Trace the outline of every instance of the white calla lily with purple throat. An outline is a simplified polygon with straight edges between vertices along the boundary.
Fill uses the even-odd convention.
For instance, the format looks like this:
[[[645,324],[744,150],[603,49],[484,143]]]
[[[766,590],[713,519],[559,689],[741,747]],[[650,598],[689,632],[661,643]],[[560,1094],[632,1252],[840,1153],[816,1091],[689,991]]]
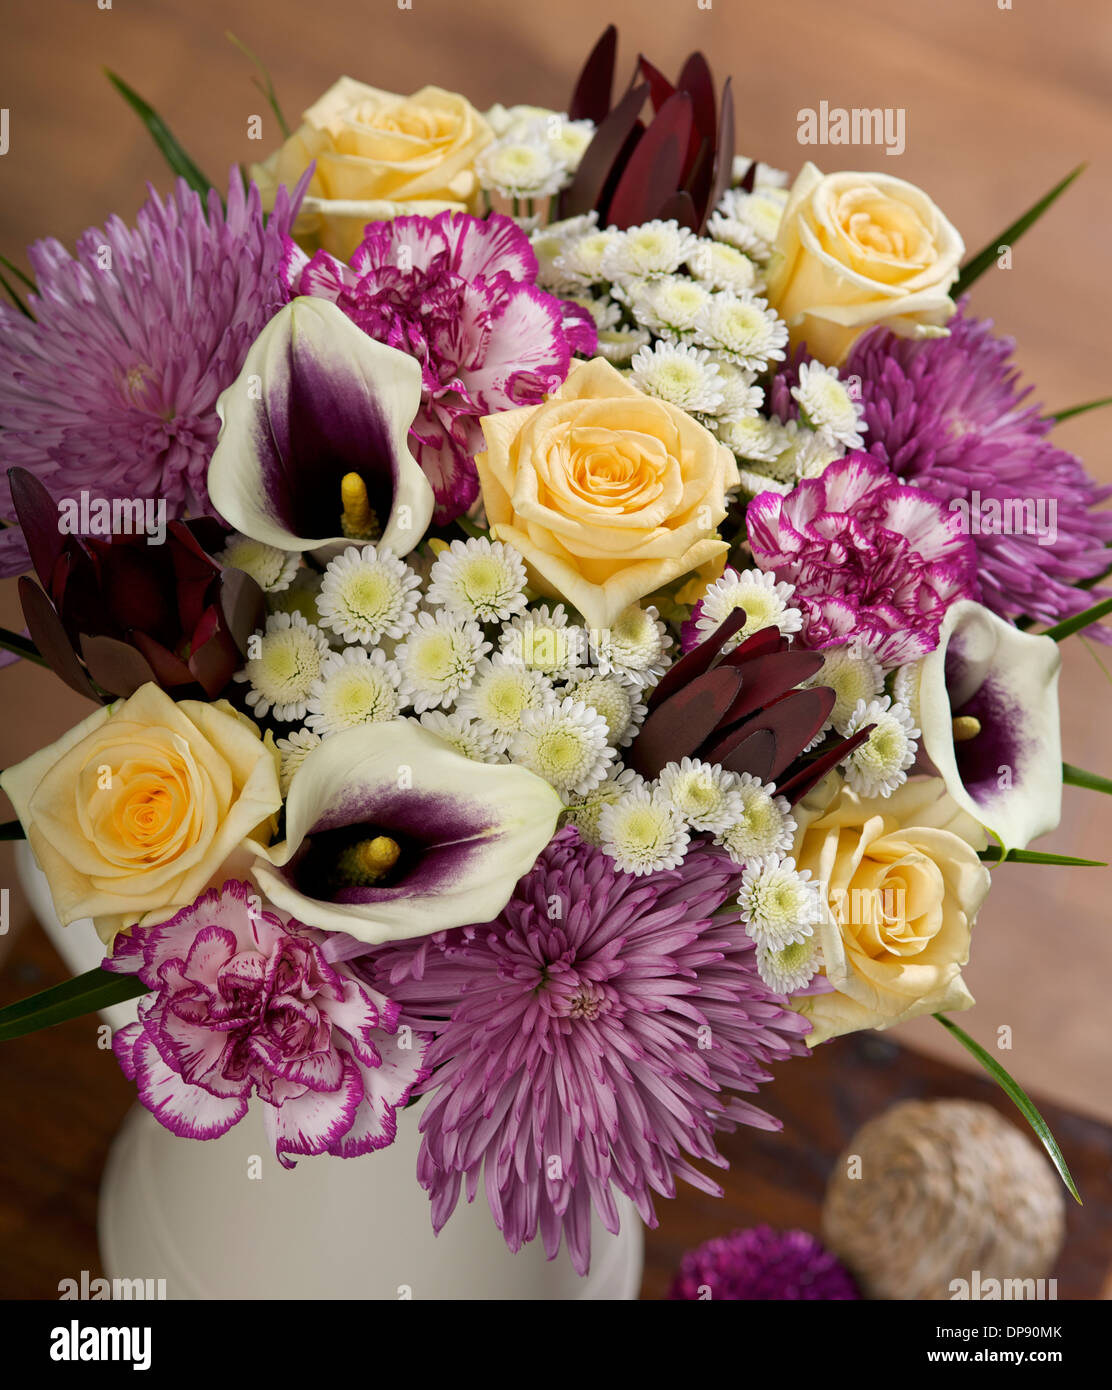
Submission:
[[[952,604],[944,619],[937,648],[921,662],[918,686],[918,719],[922,734],[921,748],[944,780],[950,795],[1008,849],[1021,848],[1057,826],[1061,817],[1062,773],[1058,688],[1061,654],[1053,639],[1025,633],[976,602],[965,600]]]
[[[421,401],[421,371],[414,358],[366,336],[340,309],[325,300],[303,297],[294,300],[271,319],[249,350],[240,377],[221,396],[216,407],[223,426],[208,470],[208,493],[221,516],[245,536],[285,551],[312,551],[326,559],[359,540],[368,540],[401,556],[419,543],[430,522],[434,504],[433,490],[409,448],[408,434]],[[353,473],[360,480],[373,529],[362,535],[345,531],[343,486]]]
[[[330,737],[308,754],[291,781],[286,807],[285,840],[268,848],[257,846],[256,878],[266,898],[306,923],[372,944],[417,937],[469,924],[493,920],[507,904],[518,880],[528,872],[555,832],[563,804],[548,783],[521,766],[474,763],[427,730],[405,720],[364,725]]]

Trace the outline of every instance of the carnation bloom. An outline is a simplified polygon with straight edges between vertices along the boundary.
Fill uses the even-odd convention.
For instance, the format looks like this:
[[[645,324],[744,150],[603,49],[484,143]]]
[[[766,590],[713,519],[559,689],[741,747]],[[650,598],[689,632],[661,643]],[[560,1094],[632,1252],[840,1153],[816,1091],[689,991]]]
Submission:
[[[796,586],[793,603],[804,612],[803,642],[813,648],[839,645],[855,637],[863,638],[886,668],[933,650],[946,609],[956,600],[976,596],[975,551],[957,516],[919,489],[900,483],[883,464],[858,451],[830,465],[820,478],[804,480],[788,495],[764,492],[750,503],[746,517],[749,543],[759,566]]]
[[[1049,625],[1090,605],[1093,596],[1073,586],[1108,569],[1108,546],[1112,541],[1112,512],[1093,509],[1112,494],[1112,487],[1096,485],[1075,456],[1055,446],[1047,437],[1053,425],[1036,405],[1023,405],[1030,388],[1020,388],[1018,371],[1010,364],[1014,341],[992,335],[992,320],[977,320],[960,312],[951,319],[947,337],[914,343],[878,329],[857,342],[843,373],[859,377],[869,452],[962,517],[974,545],[983,604],[1007,619],[1025,615]]]
[[[364,968],[402,1005],[402,1021],[436,1034],[426,1060],[430,1071],[417,1178],[431,1194],[433,1227],[443,1227],[463,1190],[471,1201],[481,1185],[511,1250],[539,1234],[551,1259],[565,1236],[574,1267],[583,1274],[589,1266],[592,1205],[610,1232],[619,1229],[614,1187],[631,1198],[645,1223],[656,1225],[652,1194],[674,1195],[677,1176],[711,1195],[721,1191],[687,1156],[725,1166],[713,1143],[713,1131],[743,1124],[776,1129],[778,1122],[732,1092],[752,1092],[769,1077],[767,1063],[802,1053],[799,1037],[808,1026],[762,983],[753,947],[736,922],[714,921],[711,916],[737,888],[741,872],[719,850],[700,845],[675,869],[640,877],[618,873],[609,859],[566,828],[551,842],[496,921],[380,950]]]
[[[165,1127],[181,1137],[208,1139],[224,1133],[245,1116],[252,1095],[263,1100],[266,1131],[283,1166],[293,1167],[293,1156],[326,1153],[350,1158],[390,1144],[396,1136],[396,1112],[425,1074],[421,1066],[426,1040],[398,1031],[398,1006],[354,975],[346,964],[328,962],[328,935],[262,910],[250,884],[229,880],[162,924],[118,938],[115,954],[103,964],[113,971],[137,974],[152,992],[139,1002],[139,1020],[114,1034],[113,1047],[126,1075],[137,1083],[140,1100]]]
[[[38,285],[28,300],[35,322],[0,304],[0,517],[13,518],[6,469],[19,464],[37,475],[59,498],[85,490],[107,498],[165,498],[170,516],[210,511],[205,472],[218,435],[217,396],[237,378],[251,343],[286,299],[279,275],[291,213],[301,194],[282,191],[265,226],[256,187],[246,193],[238,171],[232,173],[225,212],[215,189],[205,202],[182,181],[164,202],[152,188],[132,231],[117,217],[81,235],[74,258],[53,238],[35,243],[27,253]],[[0,574],[11,575],[27,568],[27,551],[17,527],[0,531]]]
[[[334,301],[367,334],[416,358],[422,370],[422,404],[411,430],[410,446],[437,493],[436,522],[443,525],[466,511],[478,496],[478,477],[472,458],[482,444],[479,418],[518,406],[537,404],[566,377],[574,351],[594,352],[596,334],[589,314],[536,288],[537,262],[527,236],[507,217],[495,214],[485,221],[460,213],[445,212],[432,219],[405,216],[369,225],[349,267],[321,250],[308,262],[291,242],[285,274],[290,295],[314,295]]]

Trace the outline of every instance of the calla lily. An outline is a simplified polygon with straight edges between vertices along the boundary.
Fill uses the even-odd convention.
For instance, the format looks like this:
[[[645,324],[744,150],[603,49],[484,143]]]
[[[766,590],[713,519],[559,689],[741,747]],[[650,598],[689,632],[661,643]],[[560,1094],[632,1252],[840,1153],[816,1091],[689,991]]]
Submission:
[[[944,781],[949,794],[1008,848],[1022,848],[1057,826],[1061,816],[1062,772],[1058,694],[1060,650],[1052,639],[1023,632],[974,601],[959,601],[951,606],[941,627],[939,645],[921,663],[918,688],[918,718],[922,734],[922,750]]]
[[[306,924],[376,944],[494,920],[509,901],[518,879],[527,873],[554,834],[563,803],[548,784],[521,766],[478,764],[450,748],[442,739],[405,720],[364,725],[332,736],[310,752],[292,779],[286,806],[286,840],[259,852],[254,876],[270,901]]]
[[[421,401],[421,372],[416,360],[367,336],[332,302],[304,297],[293,300],[268,323],[249,350],[241,374],[216,403],[223,427],[208,470],[208,491],[214,505],[226,521],[246,536],[287,551],[314,551],[326,559],[352,544],[369,541],[404,556],[420,541],[432,517],[434,491],[408,448],[407,436]]]

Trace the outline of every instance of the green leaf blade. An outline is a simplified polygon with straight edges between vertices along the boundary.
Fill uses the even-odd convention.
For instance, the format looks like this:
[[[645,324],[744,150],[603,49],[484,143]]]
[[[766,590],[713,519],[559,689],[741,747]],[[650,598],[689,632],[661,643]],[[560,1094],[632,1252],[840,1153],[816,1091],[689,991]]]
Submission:
[[[226,31],[226,38],[238,48],[257,69],[258,76],[253,79],[254,84],[266,99],[278,123],[284,139],[288,139],[291,132],[280,105],[273,82],[268,70],[256,54],[231,31]]]
[[[1100,792],[1112,796],[1112,779],[1107,778],[1063,762],[1063,780],[1065,784]]]
[[[1070,617],[1047,629],[1040,635],[1048,637],[1057,642],[1092,624],[1112,611],[1112,597],[1109,597],[1081,612]]]
[[[147,129],[172,171],[203,197],[213,186],[188,155],[159,114],[129,86],[111,70],[105,69],[105,73],[115,88],[136,113]]]
[[[1084,170],[1086,164],[1079,165],[1003,232],[993,239],[963,267],[951,292],[954,299],[960,297],[996,260],[1001,246],[1011,246],[1030,228]]]
[[[136,975],[116,975],[98,967],[81,975],[0,1009],[0,1042],[27,1035],[128,1000],[149,992],[148,987]]]
[[[934,1013],[934,1017],[961,1043],[1008,1096],[1027,1122],[1044,1148],[1063,1182],[1078,1204],[1082,1206],[1082,1201],[1064,1157],[1047,1123],[1025,1092],[1000,1063],[969,1035],[944,1014]]]
[[[1112,395],[1058,411],[1047,415],[1045,419],[1058,423],[1093,410],[1112,405]]]
[[[979,858],[984,862],[993,865],[1009,862],[1014,863],[1085,867],[1108,867],[1106,862],[1023,849],[1012,849],[1002,858],[995,849],[979,852]]]

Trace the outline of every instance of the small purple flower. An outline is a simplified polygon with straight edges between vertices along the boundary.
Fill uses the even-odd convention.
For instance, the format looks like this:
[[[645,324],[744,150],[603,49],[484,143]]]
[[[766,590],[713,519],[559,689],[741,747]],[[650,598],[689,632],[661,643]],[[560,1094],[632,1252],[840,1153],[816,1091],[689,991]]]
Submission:
[[[478,478],[472,455],[483,446],[480,417],[516,407],[537,404],[564,381],[574,352],[593,353],[598,339],[587,313],[536,288],[537,262],[527,237],[510,218],[494,213],[486,220],[446,211],[433,218],[406,216],[369,225],[349,267],[321,250],[309,261],[290,241],[285,274],[290,295],[313,295],[334,301],[367,334],[416,358],[422,369],[422,406],[412,427],[410,446],[437,493],[436,522],[443,525],[466,511],[478,496]]]
[[[417,1177],[431,1195],[434,1229],[444,1226],[463,1191],[470,1202],[481,1186],[511,1251],[539,1235],[551,1259],[565,1238],[574,1267],[583,1274],[589,1266],[592,1206],[612,1233],[620,1222],[613,1191],[626,1193],[646,1223],[656,1225],[653,1195],[674,1196],[677,1177],[714,1196],[722,1190],[688,1158],[724,1167],[713,1133],[746,1125],[775,1130],[780,1123],[736,1093],[757,1091],[773,1061],[806,1054],[800,1039],[809,1025],[763,984],[755,966],[753,944],[738,924],[712,915],[737,892],[742,870],[713,846],[694,847],[678,869],[636,877],[616,871],[612,860],[567,829],[555,836],[496,921],[385,947],[360,966],[403,1007],[402,1021],[436,1035],[427,1058],[429,1099]]]
[[[230,880],[161,924],[118,938],[116,953],[104,967],[138,975],[153,992],[139,1000],[139,1020],[116,1033],[112,1045],[126,1076],[136,1081],[141,1101],[164,1126],[180,1136],[201,1139],[219,1137],[245,1116],[252,1094],[263,1102],[266,1128],[282,1166],[292,1167],[296,1156],[326,1153],[350,1158],[390,1144],[396,1136],[396,1111],[423,1076],[424,1038],[398,1031],[398,1006],[355,976],[347,965],[327,959],[328,935],[262,910],[249,884]]]
[[[858,340],[843,370],[843,377],[857,376],[865,411],[868,451],[899,475],[954,511],[972,512],[978,524],[971,525],[982,603],[1006,619],[1027,616],[1049,625],[1084,609],[1095,600],[1092,593],[1075,586],[1107,570],[1112,539],[1112,510],[1094,510],[1112,494],[1112,487],[1096,485],[1075,456],[1055,446],[1048,437],[1053,426],[1038,406],[1025,403],[1031,388],[1023,388],[1011,360],[1014,340],[992,335],[992,321],[966,316],[964,302],[949,324],[947,337],[914,342],[877,329]],[[1109,630],[1097,627],[1091,634],[1112,641]]]
[[[971,539],[962,533],[960,518],[920,490],[899,482],[885,465],[856,450],[828,467],[819,478],[803,481],[789,494],[763,493],[750,502],[746,517],[749,543],[759,566],[796,586],[792,601],[803,613],[802,643],[816,649],[863,637],[886,667],[902,664],[933,651],[946,609],[959,598],[977,597],[975,552]]]
[[[849,1271],[809,1233],[797,1229],[780,1233],[765,1225],[713,1239],[686,1253],[668,1298],[675,1300],[733,1300],[737,1301],[858,1300],[861,1295]]]
[[[245,192],[239,172],[232,172],[226,211],[214,189],[205,202],[181,180],[165,201],[152,189],[132,231],[117,216],[80,236],[74,258],[53,238],[35,243],[28,252],[38,287],[28,300],[36,322],[0,304],[0,518],[14,519],[6,470],[17,465],[30,470],[57,497],[73,496],[84,489],[104,498],[165,498],[170,516],[211,512],[205,476],[220,426],[216,410],[217,396],[236,379],[251,343],[285,300],[280,275],[285,237],[302,192],[281,190],[274,210],[265,224],[256,186]],[[28,552],[18,527],[0,531],[0,576],[28,568]]]

